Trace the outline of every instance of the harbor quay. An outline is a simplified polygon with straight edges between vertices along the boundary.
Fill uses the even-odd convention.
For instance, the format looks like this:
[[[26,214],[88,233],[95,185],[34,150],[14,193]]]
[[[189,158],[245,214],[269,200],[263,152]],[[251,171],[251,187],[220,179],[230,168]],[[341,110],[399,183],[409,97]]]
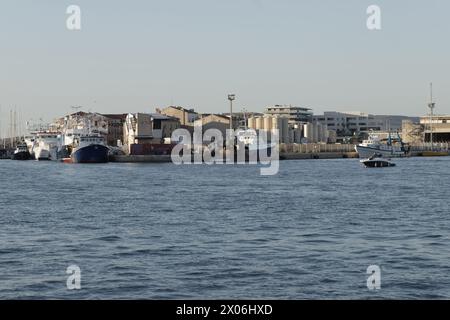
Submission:
[[[173,162],[173,149],[181,145],[190,145],[193,139],[192,149],[201,148],[201,152],[220,141],[232,139],[236,150],[245,149],[249,154],[272,150],[276,150],[280,160],[312,159],[368,158],[376,154],[388,158],[418,156],[449,156],[450,116],[436,115],[432,114],[421,117],[374,115],[361,112],[326,112],[322,115],[314,115],[311,108],[288,105],[276,105],[267,107],[264,112],[249,112],[244,109],[240,112],[233,112],[233,106],[236,96],[231,94],[227,97],[230,102],[230,113],[198,113],[192,108],[177,106],[170,106],[163,108],[155,108],[155,112],[107,114],[79,111],[56,119],[48,125],[32,126],[27,121],[27,132],[22,134],[12,131],[10,137],[1,139],[0,159],[29,160],[49,160],[70,163],[141,162]],[[223,153],[223,159],[233,158],[220,148],[215,148],[214,153]],[[183,140],[176,132],[185,132]],[[16,129],[18,124],[14,123],[9,126]],[[272,135],[276,132],[276,139],[272,139]]]
[[[301,146],[297,145],[283,145],[280,152],[280,160],[303,160],[326,159],[352,159],[359,158],[359,154],[355,150],[355,145],[347,145],[329,144],[319,146],[305,145]],[[111,162],[131,163],[165,163],[172,162],[171,156],[167,155],[113,155],[109,158]],[[450,156],[449,150],[439,152],[429,152],[424,147],[421,151],[419,148],[416,150],[411,152],[411,157],[422,157],[445,156]],[[191,161],[194,162],[193,156]]]
[[[426,129],[426,120],[422,119],[422,123],[413,124],[409,119],[403,120],[396,130],[373,131],[382,127],[370,128],[369,132],[356,128],[352,129],[350,134],[342,131],[326,130],[327,126],[318,122],[304,123],[310,115],[309,110],[278,106],[269,109],[267,114],[259,116],[255,113],[233,113],[231,117],[224,114],[197,114],[193,110],[180,107],[169,107],[153,113],[106,114],[77,112],[58,119],[48,126],[29,130],[26,135],[2,139],[3,148],[0,149],[0,159],[8,159],[25,160],[29,159],[62,161],[66,163],[132,162],[171,162],[172,149],[179,143],[188,143],[175,138],[174,133],[181,130],[192,136],[196,144],[202,148],[210,147],[214,137],[208,136],[208,132],[213,132],[220,139],[226,139],[229,130],[244,144],[243,148],[260,151],[269,147],[259,140],[259,136],[264,133],[269,135],[277,131],[277,142],[271,148],[276,146],[280,160],[364,158],[382,150],[387,157],[408,156],[449,156],[449,144],[446,138],[450,136],[446,133],[450,128],[440,115],[442,126],[435,125],[433,137]],[[293,110],[297,113],[294,119],[289,115]]]

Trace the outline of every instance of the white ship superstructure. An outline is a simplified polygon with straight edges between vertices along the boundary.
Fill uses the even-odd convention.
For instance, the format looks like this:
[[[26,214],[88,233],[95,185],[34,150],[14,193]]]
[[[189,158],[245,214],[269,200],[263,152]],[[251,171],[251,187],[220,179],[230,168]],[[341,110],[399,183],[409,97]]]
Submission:
[[[35,140],[33,150],[34,156],[36,160],[51,160],[55,161],[58,157],[57,158],[58,151],[62,145],[61,137],[60,133],[56,132],[37,132]]]
[[[386,141],[382,141],[378,135],[371,133],[368,138],[358,145],[355,148],[358,153],[360,158],[369,158],[375,154],[378,154],[384,157],[405,157],[408,153],[400,137],[396,143],[393,138],[392,140],[391,133]]]

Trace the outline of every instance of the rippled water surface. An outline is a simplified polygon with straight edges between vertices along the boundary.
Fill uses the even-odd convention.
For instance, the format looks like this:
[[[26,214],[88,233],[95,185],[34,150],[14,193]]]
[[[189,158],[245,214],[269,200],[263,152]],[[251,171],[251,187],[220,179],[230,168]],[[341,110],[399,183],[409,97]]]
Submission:
[[[399,159],[395,168],[363,169],[356,160],[282,161],[279,174],[272,177],[260,176],[258,166],[177,166],[170,164],[135,164],[73,165],[45,162],[26,162],[0,161],[0,298],[115,299],[142,298],[148,299],[261,298],[283,298],[287,299],[330,298],[450,298],[450,213],[448,204],[450,191],[450,158]],[[81,267],[81,291],[69,291],[66,287],[66,268],[73,263]],[[380,265],[382,275],[382,289],[376,292],[368,290],[366,270],[369,265]]]

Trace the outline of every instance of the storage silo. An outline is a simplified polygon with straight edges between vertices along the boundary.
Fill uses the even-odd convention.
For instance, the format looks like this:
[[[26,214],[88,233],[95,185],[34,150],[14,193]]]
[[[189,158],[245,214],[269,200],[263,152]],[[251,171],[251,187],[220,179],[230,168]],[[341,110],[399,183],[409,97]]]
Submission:
[[[302,135],[302,127],[304,127],[300,124],[296,124],[295,126],[294,124],[294,143],[301,143]]]
[[[270,116],[266,116],[263,118],[264,130],[269,131],[272,129],[272,117]]]
[[[321,141],[325,143],[329,142],[328,141],[329,136],[328,134],[328,130],[326,125],[322,125],[322,137]]]
[[[279,142],[282,143],[282,127],[281,118],[278,116],[274,116],[276,117],[272,117],[272,131],[278,130]]]
[[[261,117],[257,117],[255,120],[255,128],[256,130],[260,130],[264,129],[264,125],[263,120]]]
[[[307,139],[308,143],[312,143],[314,142],[313,131],[314,131],[313,128],[314,125],[310,123],[308,123],[303,126],[304,137]]]
[[[289,143],[289,119],[286,117],[282,117],[281,120],[281,134],[280,141],[282,141],[284,143]]]
[[[247,121],[248,128],[253,129],[257,128],[256,127],[256,121],[255,117],[250,117]]]
[[[288,143],[292,144],[293,142],[294,144],[295,138],[295,131],[296,129],[294,127],[290,126],[289,129],[289,139]]]

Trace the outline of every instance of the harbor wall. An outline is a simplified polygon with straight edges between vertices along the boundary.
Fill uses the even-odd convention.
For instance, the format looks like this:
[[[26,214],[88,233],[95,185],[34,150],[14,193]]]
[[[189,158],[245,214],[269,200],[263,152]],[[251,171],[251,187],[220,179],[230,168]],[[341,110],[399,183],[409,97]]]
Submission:
[[[339,159],[354,158],[358,158],[359,156],[357,152],[333,152],[311,153],[294,153],[290,152],[292,153],[281,153],[280,156],[280,160],[297,160],[320,159]]]
[[[171,162],[171,156],[169,155],[113,155],[115,156],[110,156],[110,162],[129,163],[164,163]]]

